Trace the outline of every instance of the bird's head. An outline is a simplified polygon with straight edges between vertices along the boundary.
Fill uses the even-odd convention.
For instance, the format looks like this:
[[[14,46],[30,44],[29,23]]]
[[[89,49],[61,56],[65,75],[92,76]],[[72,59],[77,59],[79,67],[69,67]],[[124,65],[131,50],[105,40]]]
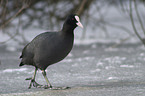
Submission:
[[[65,23],[75,28],[78,26],[81,26],[79,27],[83,28],[83,25],[82,25],[78,16],[74,14],[72,14],[67,17],[65,22],[67,22]]]

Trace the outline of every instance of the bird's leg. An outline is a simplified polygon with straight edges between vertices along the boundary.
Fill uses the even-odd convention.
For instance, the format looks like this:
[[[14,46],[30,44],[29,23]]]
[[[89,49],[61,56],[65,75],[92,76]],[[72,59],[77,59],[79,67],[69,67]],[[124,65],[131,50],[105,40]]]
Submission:
[[[69,87],[52,87],[52,86],[49,81],[46,75],[46,74],[45,70],[42,70],[42,73],[47,83],[47,85],[43,87],[46,89],[59,90],[63,90],[71,88]]]
[[[42,73],[47,83],[47,85],[43,88],[47,89],[47,88],[51,89],[52,87],[46,75],[46,74],[45,70],[42,70]]]
[[[41,87],[43,85],[38,84],[35,80],[36,74],[38,69],[36,67],[35,69],[34,76],[31,78],[27,78],[24,80],[31,80],[30,84],[28,88],[30,89],[33,83],[34,88],[35,87]]]

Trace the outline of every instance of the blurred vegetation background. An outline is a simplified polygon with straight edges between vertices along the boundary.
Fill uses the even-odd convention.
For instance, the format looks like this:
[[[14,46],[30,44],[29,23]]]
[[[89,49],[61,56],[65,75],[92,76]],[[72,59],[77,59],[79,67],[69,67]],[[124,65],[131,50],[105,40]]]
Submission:
[[[96,30],[100,30],[105,33],[106,38],[113,34],[106,28],[110,27],[115,29],[122,30],[122,32],[127,32],[125,33],[129,35],[126,37],[121,39],[119,44],[122,43],[128,40],[132,37],[138,37],[138,38],[145,46],[145,21],[144,16],[145,18],[145,12],[140,11],[140,8],[138,5],[144,6],[141,8],[145,8],[145,0],[0,0],[0,29],[1,34],[5,34],[5,35],[9,36],[9,39],[2,41],[0,41],[0,44],[4,44],[8,41],[13,40],[19,44],[23,45],[29,42],[28,41],[25,36],[23,30],[25,30],[33,26],[35,28],[41,28],[47,30],[56,30],[61,29],[63,23],[65,19],[68,14],[75,13],[79,15],[84,26],[83,33],[82,31],[81,38],[82,40],[86,38],[86,34],[91,31],[87,31],[88,28],[95,31],[93,34],[95,35]],[[126,25],[122,25],[114,23],[111,22],[107,16],[107,15],[110,11],[111,6],[115,7],[115,8],[120,14],[120,16],[125,18],[130,21],[130,25],[132,26],[132,29]],[[111,47],[116,47],[118,44],[116,44]],[[112,14],[113,17],[116,14]],[[117,22],[120,20],[114,20]],[[140,30],[138,30],[138,27],[140,27]]]

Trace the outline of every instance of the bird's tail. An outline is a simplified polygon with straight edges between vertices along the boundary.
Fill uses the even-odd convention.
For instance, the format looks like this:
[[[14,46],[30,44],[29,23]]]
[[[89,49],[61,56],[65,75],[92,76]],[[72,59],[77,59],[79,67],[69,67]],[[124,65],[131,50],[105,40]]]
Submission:
[[[19,65],[19,66],[23,66],[24,65],[22,61]]]

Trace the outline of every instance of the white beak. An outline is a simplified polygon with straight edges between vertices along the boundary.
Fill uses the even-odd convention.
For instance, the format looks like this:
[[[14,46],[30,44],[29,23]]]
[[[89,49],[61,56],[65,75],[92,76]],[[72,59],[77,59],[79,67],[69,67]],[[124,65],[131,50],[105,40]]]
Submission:
[[[79,22],[75,23],[82,28],[83,28],[83,25],[82,25],[78,16],[75,16],[75,19]]]

